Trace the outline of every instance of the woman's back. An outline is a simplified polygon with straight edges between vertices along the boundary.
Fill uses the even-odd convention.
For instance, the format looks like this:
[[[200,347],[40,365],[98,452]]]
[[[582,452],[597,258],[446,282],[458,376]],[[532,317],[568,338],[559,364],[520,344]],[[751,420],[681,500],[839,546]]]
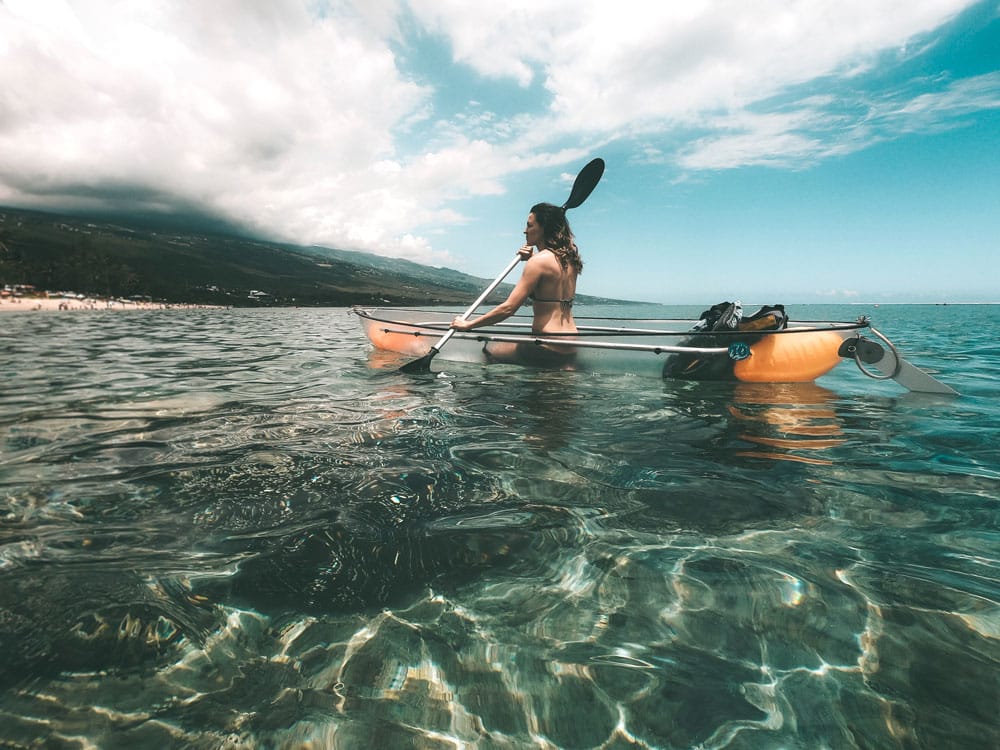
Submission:
[[[577,328],[572,314],[572,306],[575,295],[578,272],[570,265],[563,266],[552,250],[543,250],[528,261],[538,265],[539,277],[531,296],[534,316],[532,326],[533,333],[557,333],[576,332]]]

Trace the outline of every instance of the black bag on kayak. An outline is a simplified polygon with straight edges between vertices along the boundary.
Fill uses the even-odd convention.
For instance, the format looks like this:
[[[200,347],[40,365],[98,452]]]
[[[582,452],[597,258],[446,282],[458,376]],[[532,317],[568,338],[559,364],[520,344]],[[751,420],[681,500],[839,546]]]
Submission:
[[[680,346],[689,346],[699,348],[727,348],[728,354],[677,353],[669,356],[664,364],[663,376],[673,378],[707,380],[731,380],[733,362],[748,355],[750,345],[761,338],[762,333],[787,328],[788,318],[782,304],[763,306],[750,316],[743,317],[741,303],[725,301],[714,305],[700,314],[699,320],[692,329],[692,335],[680,342]],[[743,331],[747,335],[737,335]]]
[[[782,304],[763,306],[751,316],[741,318],[738,325],[738,331],[765,331],[782,330],[788,327],[788,317]]]

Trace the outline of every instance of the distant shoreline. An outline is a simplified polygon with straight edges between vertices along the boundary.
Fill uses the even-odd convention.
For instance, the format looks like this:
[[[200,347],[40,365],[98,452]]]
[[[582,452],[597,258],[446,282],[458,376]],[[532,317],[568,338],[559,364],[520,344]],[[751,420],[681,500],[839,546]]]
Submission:
[[[223,309],[217,306],[197,304],[160,302],[96,297],[59,297],[37,296],[2,296],[0,300],[0,312],[42,312],[124,310]]]
[[[230,309],[229,305],[219,305],[111,298],[96,296],[65,296],[53,293],[48,297],[45,292],[32,294],[0,295],[0,313],[17,312],[42,312],[124,310],[159,310]],[[809,302],[787,303],[786,307],[806,306],[811,305],[881,307],[904,306],[1000,306],[1000,302],[894,302]],[[636,305],[648,305],[661,307],[682,306],[696,307],[701,303],[613,302],[591,304]],[[306,307],[350,307],[353,305],[310,305]],[[256,309],[280,307],[300,307],[284,305],[262,305]],[[454,305],[441,304],[425,306],[450,308]],[[753,303],[744,307],[754,307]]]

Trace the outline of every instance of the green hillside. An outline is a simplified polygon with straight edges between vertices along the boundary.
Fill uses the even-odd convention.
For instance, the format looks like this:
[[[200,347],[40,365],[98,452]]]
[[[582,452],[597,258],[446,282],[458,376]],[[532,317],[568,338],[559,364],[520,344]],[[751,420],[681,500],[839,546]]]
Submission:
[[[145,296],[175,302],[239,305],[267,304],[338,305],[381,303],[422,304],[461,302],[479,282],[469,276],[465,288],[456,288],[453,283],[436,283],[430,278],[415,279],[406,274],[361,263],[328,260],[303,249],[236,236],[156,227],[141,223],[111,222],[71,216],[0,208],[0,284],[28,283],[40,288],[109,296]]]
[[[303,247],[271,242],[214,231],[178,228],[179,222],[91,218],[0,207],[0,284],[30,284],[38,288],[112,297],[144,296],[171,302],[242,306],[261,305],[337,306],[360,304],[424,305],[429,304],[467,305],[490,281],[452,271],[369,254],[318,247]],[[505,284],[494,293],[499,300],[511,287]]]

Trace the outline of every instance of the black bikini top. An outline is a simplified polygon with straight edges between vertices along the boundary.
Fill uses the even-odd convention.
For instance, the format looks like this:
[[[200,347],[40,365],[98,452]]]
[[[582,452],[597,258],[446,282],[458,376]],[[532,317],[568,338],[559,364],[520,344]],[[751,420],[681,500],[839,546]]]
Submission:
[[[567,306],[572,306],[573,302],[573,298],[567,299],[554,299],[538,298],[533,295],[529,295],[529,297],[533,302],[538,303],[556,303]]]

